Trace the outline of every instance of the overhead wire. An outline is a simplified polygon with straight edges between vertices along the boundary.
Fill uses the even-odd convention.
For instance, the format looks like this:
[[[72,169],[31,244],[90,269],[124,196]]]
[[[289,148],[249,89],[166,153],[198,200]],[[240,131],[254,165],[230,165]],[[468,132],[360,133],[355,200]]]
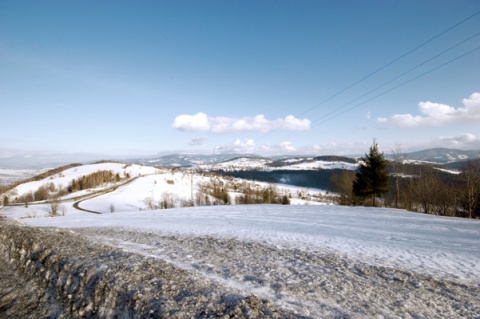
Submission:
[[[353,83],[347,86],[334,94],[328,97],[301,113],[296,115],[295,117],[298,118],[308,113],[343,93],[374,75],[393,64],[438,38],[476,16],[480,14],[480,11],[478,11],[473,14],[467,17],[444,30],[408,51],[384,65],[370,73]],[[262,139],[285,126],[285,123],[284,123],[270,131],[257,138],[257,141]]]
[[[325,118],[339,111],[349,105],[361,99],[382,88],[396,80],[402,77],[415,70],[441,56],[457,47],[474,38],[480,34],[479,32],[459,42],[445,50],[424,61],[421,63],[398,75],[371,90],[352,100],[333,110],[312,122],[316,123]],[[287,138],[292,136],[290,134]],[[340,113],[343,114],[345,113]]]
[[[316,120],[311,127],[317,127],[317,126],[335,118],[348,112],[354,109],[375,99],[380,97],[413,81],[428,74],[433,72],[458,60],[478,50],[480,50],[480,46],[479,46],[471,50],[437,66],[421,74],[399,84],[381,93],[370,98],[347,109],[339,113],[332,116],[321,121]],[[290,138],[298,135],[302,132],[295,132],[284,138]],[[335,113],[334,111],[329,114]]]

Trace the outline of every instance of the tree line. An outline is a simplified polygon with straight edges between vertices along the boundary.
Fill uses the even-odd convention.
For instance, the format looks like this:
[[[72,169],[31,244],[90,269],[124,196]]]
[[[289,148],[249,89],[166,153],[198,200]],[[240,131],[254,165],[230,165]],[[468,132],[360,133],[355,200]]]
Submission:
[[[336,174],[330,179],[332,189],[338,193],[338,204],[345,205],[362,205],[391,207],[405,209],[412,211],[444,216],[451,216],[471,218],[480,218],[480,161],[467,161],[461,171],[457,173],[447,172],[432,165],[423,165],[405,164],[402,160],[403,156],[400,149],[393,150],[393,161],[386,160],[383,154],[379,152],[378,145],[374,142],[369,151],[361,160],[357,172],[345,171]]]
[[[82,177],[72,180],[69,186],[69,192],[74,192],[92,188],[102,185],[106,183],[119,182],[121,178],[118,172],[115,176],[111,170],[101,170],[88,175],[83,175]]]

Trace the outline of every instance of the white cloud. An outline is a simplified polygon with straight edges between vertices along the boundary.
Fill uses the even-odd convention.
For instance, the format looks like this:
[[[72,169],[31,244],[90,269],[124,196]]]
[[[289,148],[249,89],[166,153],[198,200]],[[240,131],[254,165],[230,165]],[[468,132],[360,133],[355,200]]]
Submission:
[[[294,153],[298,150],[291,144],[293,143],[289,142],[285,141],[277,144],[269,145],[266,144],[261,146],[262,151],[268,154],[283,154]]]
[[[388,118],[378,118],[377,123],[381,126],[393,126],[406,128],[410,128],[428,126],[441,126],[455,123],[478,122],[480,123],[480,93],[473,93],[470,97],[462,100],[463,107],[455,108],[444,104],[429,102],[420,102],[418,106],[420,111],[424,115],[398,114],[394,115]]]
[[[280,148],[285,151],[290,153],[296,151],[296,149],[292,144],[291,142],[283,142],[281,143],[280,144]]]
[[[176,117],[174,122],[173,127],[181,130],[190,131],[208,131],[210,128],[210,124],[207,115],[203,113],[198,113],[194,116],[186,115],[181,115]]]
[[[250,139],[245,140],[243,141],[239,139],[238,139],[233,142],[233,143],[215,147],[215,153],[238,153],[242,154],[247,153],[254,153],[255,151],[255,144],[254,140]]]
[[[200,112],[194,115],[180,115],[176,117],[172,126],[172,127],[182,131],[196,131],[214,133],[248,132],[268,132],[275,129],[282,129],[296,131],[301,131],[310,129],[311,121],[307,119],[298,119],[291,115],[287,116],[283,119],[270,120],[266,119],[264,115],[257,115],[253,117],[236,118],[222,117],[210,117],[203,113]]]
[[[457,136],[445,137],[440,137],[433,139],[430,145],[432,147],[442,147],[460,149],[468,150],[471,149],[475,150],[476,149],[480,149],[480,138],[470,133],[468,133],[461,135]]]

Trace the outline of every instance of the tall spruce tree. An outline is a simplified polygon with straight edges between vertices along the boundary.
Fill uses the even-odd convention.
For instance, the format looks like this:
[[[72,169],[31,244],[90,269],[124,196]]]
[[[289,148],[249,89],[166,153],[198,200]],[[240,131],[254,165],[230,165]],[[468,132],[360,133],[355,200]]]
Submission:
[[[372,146],[370,147],[369,154],[362,158],[362,162],[355,176],[353,183],[353,193],[357,196],[364,199],[371,197],[372,199],[372,205],[375,206],[376,198],[387,193],[390,187],[389,178],[386,170],[388,163],[383,154],[379,152],[378,145],[374,139]]]

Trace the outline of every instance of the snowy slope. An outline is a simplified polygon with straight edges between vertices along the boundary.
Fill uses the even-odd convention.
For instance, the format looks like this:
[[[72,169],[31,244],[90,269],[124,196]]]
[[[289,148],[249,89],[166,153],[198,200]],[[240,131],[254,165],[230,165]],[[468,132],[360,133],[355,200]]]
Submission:
[[[200,167],[204,169],[239,169],[243,170],[254,169],[265,169],[267,164],[271,163],[273,161],[268,159],[263,158],[249,157],[240,157],[234,159],[223,162],[217,164],[209,165],[201,165]]]
[[[114,205],[116,213],[121,212],[129,212],[133,210],[140,210],[149,209],[146,201],[149,201],[155,206],[159,206],[159,202],[167,197],[174,202],[176,207],[181,207],[182,203],[190,200],[195,201],[198,192],[200,192],[200,185],[211,181],[217,179],[197,174],[189,174],[181,172],[164,172],[164,173],[146,176],[137,179],[131,183],[114,191],[82,202],[80,206],[85,209],[95,211],[102,213],[110,213],[112,204]],[[314,204],[326,204],[313,201],[313,197],[326,194],[321,190],[302,187],[298,187],[282,185],[275,185],[281,194],[291,194],[291,203],[295,205]],[[258,182],[248,182],[254,185],[258,185],[261,187],[267,187],[271,184]],[[245,181],[238,179],[232,179],[239,183]],[[235,201],[235,194],[231,193],[232,200]],[[298,198],[307,196],[312,200]]]
[[[39,187],[53,183],[56,188],[65,187],[74,179],[100,171],[106,170],[107,171],[112,171],[114,175],[118,173],[123,178],[128,173],[132,178],[138,176],[158,173],[160,171],[153,167],[134,165],[128,165],[120,163],[99,163],[93,164],[84,165],[68,169],[57,174],[46,178],[42,180],[20,184],[8,193],[14,193],[20,196],[30,192],[35,192]]]
[[[355,170],[358,165],[350,163],[342,162],[335,162],[325,161],[313,160],[311,161],[307,161],[299,163],[292,163],[291,165],[280,167],[277,169],[300,170],[306,170],[327,169],[336,169]]]
[[[220,163],[208,165],[200,165],[199,168],[206,170],[262,170],[266,171],[283,170],[307,170],[330,169],[338,169],[355,170],[359,164],[340,161],[328,161],[311,158],[295,158],[278,161],[263,158],[247,157],[240,157],[238,158]]]
[[[132,180],[125,179],[115,184],[105,184],[93,189],[88,189],[67,194],[62,196],[60,200],[80,200],[82,196],[96,197],[80,202],[79,207],[85,209],[102,213],[121,212],[134,210],[151,209],[160,206],[160,201],[168,199],[176,207],[180,207],[188,201],[193,202],[200,196],[204,199],[205,195],[200,188],[214,180],[218,183],[227,184],[225,178],[208,176],[191,172],[163,170],[148,166],[136,165],[127,165],[119,163],[98,163],[80,166],[68,169],[39,181],[29,182],[19,185],[6,194],[12,199],[34,192],[42,186],[48,186],[53,183],[56,189],[65,188],[75,179],[100,171],[111,171],[115,174],[119,174],[123,178],[128,174]],[[317,204],[321,195],[325,195],[325,191],[318,189],[280,185],[275,185],[280,193],[288,195],[292,204]],[[242,184],[246,183],[251,184],[251,188],[261,187],[266,188],[270,184],[257,182],[249,182],[242,180],[229,178],[230,183]],[[241,194],[231,191],[230,198],[235,204],[235,197]],[[30,210],[23,215],[32,215]],[[216,200],[212,197],[208,197],[212,201]],[[126,184],[118,188],[122,183]]]
[[[23,221],[34,226],[48,226],[72,228],[85,227],[122,227],[131,229],[152,231],[164,234],[181,235],[209,236],[261,242],[304,250],[327,250],[370,263],[402,268],[465,282],[471,281],[480,282],[480,255],[477,250],[480,245],[480,221],[455,218],[440,217],[390,209],[332,206],[303,206],[247,205],[191,208],[151,211],[133,211],[124,213],[97,215],[72,212],[63,217],[23,219]]]
[[[113,192],[82,202],[80,207],[90,210],[97,211],[103,213],[110,213],[110,206],[112,203],[115,207],[115,212],[131,212],[131,211],[148,209],[146,201],[150,199],[154,205],[158,206],[158,202],[163,198],[164,194],[169,195],[178,207],[180,205],[179,201],[191,200],[192,194],[197,193],[197,187],[198,183],[209,181],[209,178],[196,175],[186,174],[180,173],[168,173],[158,174],[142,177],[137,179],[127,186],[119,188]]]

